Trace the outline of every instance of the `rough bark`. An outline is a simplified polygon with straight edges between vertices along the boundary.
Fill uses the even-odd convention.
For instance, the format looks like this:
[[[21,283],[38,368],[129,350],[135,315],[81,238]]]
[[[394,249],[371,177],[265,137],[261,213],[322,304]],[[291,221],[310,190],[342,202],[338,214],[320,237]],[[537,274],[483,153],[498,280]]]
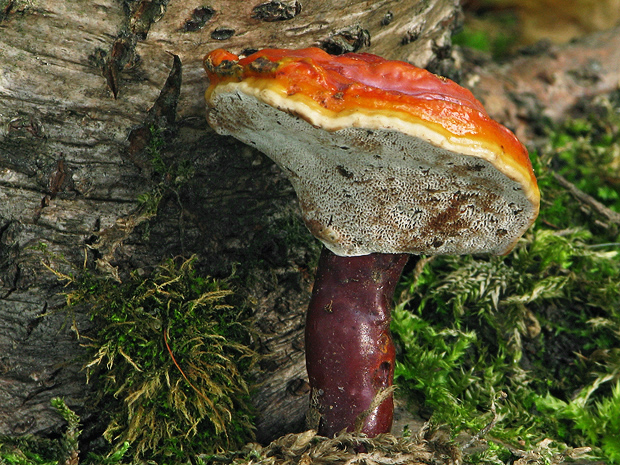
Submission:
[[[237,263],[237,288],[253,303],[263,355],[255,398],[259,439],[264,441],[301,427],[308,402],[303,350],[303,315],[310,296],[312,271],[307,266],[319,254],[307,232],[300,243],[288,238],[298,222],[295,195],[284,177],[268,159],[233,140],[215,135],[205,124],[203,94],[207,84],[200,63],[205,52],[222,46],[236,52],[272,46],[300,48],[317,44],[332,51],[361,50],[408,61],[444,73],[453,68],[449,37],[460,18],[457,0],[385,0],[376,2],[331,0],[266,2],[241,0],[186,1],[144,0],[49,0],[45,1],[0,0],[0,434],[52,433],[63,423],[48,404],[52,397],[61,396],[87,420],[98,415],[86,408],[88,392],[81,366],[83,353],[76,333],[88,327],[87,313],[76,315],[74,320],[54,311],[63,305],[63,284],[42,263],[49,263],[64,273],[83,266],[121,281],[131,269],[149,270],[164,257],[198,254],[203,273],[226,277]],[[163,196],[155,215],[136,200],[144,193]]]
[[[455,75],[448,35],[460,19],[456,0],[312,1],[282,1],[283,7],[252,14],[260,0],[180,1],[51,0],[45,1],[0,0],[0,434],[52,433],[63,423],[48,404],[51,397],[61,396],[88,421],[86,402],[89,389],[80,370],[82,351],[70,318],[52,311],[62,306],[63,284],[41,264],[50,259],[59,270],[84,266],[120,280],[132,269],[148,270],[165,257],[198,253],[203,273],[226,277],[237,263],[237,288],[253,303],[263,356],[254,400],[258,413],[258,438],[264,441],[301,427],[308,402],[303,350],[303,315],[309,301],[313,270],[308,268],[319,252],[306,232],[302,241],[289,239],[299,223],[295,196],[287,180],[267,158],[229,138],[217,136],[205,124],[202,94],[206,86],[200,58],[212,48],[225,47],[236,53],[253,48],[322,46],[371,52],[405,60],[443,74]],[[551,49],[497,67],[469,66],[465,82],[486,104],[492,114],[528,138],[539,113],[560,119],[579,99],[612,90],[619,80],[620,31],[615,30],[569,46]],[[138,196],[147,192],[163,194],[156,216],[139,205]],[[87,314],[77,314],[76,327],[83,332],[88,324]],[[155,161],[152,149],[159,138],[165,143]],[[289,20],[265,21],[274,15],[293,15]]]

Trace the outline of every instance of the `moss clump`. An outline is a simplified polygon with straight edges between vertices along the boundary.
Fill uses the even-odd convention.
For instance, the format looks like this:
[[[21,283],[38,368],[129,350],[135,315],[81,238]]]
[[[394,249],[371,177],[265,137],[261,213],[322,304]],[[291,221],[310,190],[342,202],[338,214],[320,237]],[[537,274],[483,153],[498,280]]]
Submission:
[[[549,144],[533,157],[543,197],[540,218],[509,255],[502,257],[438,257],[421,263],[417,270],[403,278],[392,327],[403,351],[396,369],[397,381],[423,413],[432,413],[435,421],[448,423],[456,431],[478,431],[490,422],[489,406],[501,390],[508,398],[496,406],[499,420],[489,435],[500,440],[477,459],[484,463],[504,463],[499,457],[543,446],[552,455],[571,448],[593,447],[594,453],[609,463],[620,463],[620,438],[618,434],[620,411],[620,242],[614,214],[620,211],[615,172],[620,144],[617,105],[600,104],[596,114],[549,129]],[[574,195],[557,176],[559,171],[587,197]]]
[[[587,103],[586,114],[574,119],[569,120],[549,131],[548,145],[541,152],[540,163],[563,176],[585,193],[591,196],[616,213],[620,213],[620,110],[620,90],[606,98],[602,98]],[[584,223],[584,215],[592,224],[588,227],[597,234],[606,234],[609,240],[618,239],[619,225],[610,224],[605,217],[592,217],[588,205],[580,205],[574,210],[567,210],[565,201],[566,191],[556,189],[550,170],[544,170],[542,174],[541,187],[546,189],[545,204],[547,208],[542,211],[542,219],[550,225],[562,228],[578,223]]]
[[[85,337],[90,359],[86,365],[90,381],[96,383],[101,394],[100,402],[110,414],[109,423],[104,435],[111,443],[113,452],[122,449],[127,442],[135,459],[150,460],[156,463],[186,463],[189,457],[241,445],[253,436],[251,411],[246,402],[249,394],[248,382],[244,375],[254,360],[255,353],[248,347],[251,341],[244,311],[230,305],[231,291],[227,282],[203,277],[194,269],[195,258],[167,260],[149,277],[141,277],[137,271],[122,283],[98,279],[86,273],[74,281],[75,290],[67,294],[68,306],[87,305],[97,328]]]

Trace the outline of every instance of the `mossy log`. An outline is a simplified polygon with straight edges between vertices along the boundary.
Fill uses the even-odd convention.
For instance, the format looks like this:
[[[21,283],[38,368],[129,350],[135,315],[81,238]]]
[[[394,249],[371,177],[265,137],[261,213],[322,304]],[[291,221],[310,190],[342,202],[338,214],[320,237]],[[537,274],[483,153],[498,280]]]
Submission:
[[[349,51],[370,52],[427,66],[441,73],[454,68],[449,36],[462,17],[456,0],[386,0],[381,2],[220,0],[172,2],[161,0],[52,0],[44,2],[0,0],[0,435],[45,434],[57,432],[62,423],[49,401],[60,396],[86,422],[85,440],[100,412],[87,410],[89,393],[96,385],[87,385],[82,367],[84,352],[77,334],[84,334],[90,324],[87,313],[69,316],[55,311],[63,306],[63,282],[43,265],[68,273],[84,267],[121,281],[133,270],[146,274],[165,257],[199,255],[199,272],[217,277],[229,276],[236,267],[235,285],[254,309],[262,358],[254,400],[258,414],[258,439],[266,440],[301,427],[307,405],[302,330],[317,250],[311,237],[300,225],[295,196],[287,180],[266,157],[229,138],[218,136],[206,126],[203,94],[207,85],[201,58],[213,48],[227,48],[236,53],[268,47],[293,48],[320,46],[334,53]]]
[[[88,312],[71,316],[55,311],[63,306],[63,284],[44,264],[66,272],[83,266],[120,281],[132,271],[147,273],[166,257],[198,254],[200,272],[218,277],[228,276],[236,269],[236,287],[253,307],[262,356],[254,400],[258,415],[258,439],[263,442],[301,428],[308,401],[303,349],[303,316],[309,299],[318,248],[300,223],[294,192],[283,174],[266,157],[229,138],[218,136],[205,125],[203,93],[207,85],[201,65],[202,55],[221,46],[237,53],[257,48],[322,46],[333,52],[360,51],[408,61],[452,77],[458,76],[449,37],[461,18],[457,0],[387,0],[379,2],[343,2],[335,0],[265,2],[241,0],[169,2],[162,0],[46,1],[0,0],[0,434],[55,434],[63,423],[49,403],[59,396],[86,422],[85,439],[100,413],[87,409],[93,385],[86,385],[79,334],[89,330]],[[608,90],[610,82],[618,83],[618,31],[583,45],[575,44],[554,51],[552,56],[523,57],[511,68],[476,68],[465,74],[477,95],[488,104],[492,114],[516,129],[534,117],[522,103],[549,89],[537,82],[563,82],[557,78],[575,79],[575,91],[563,99],[557,118],[581,97]],[[563,66],[561,57],[580,47],[605,50],[610,60],[596,59],[593,79],[573,71],[577,65]],[[519,87],[514,87],[510,75],[532,63],[540,70],[518,77]],[[554,102],[534,98],[539,112]],[[550,59],[556,64],[552,77],[545,73]]]

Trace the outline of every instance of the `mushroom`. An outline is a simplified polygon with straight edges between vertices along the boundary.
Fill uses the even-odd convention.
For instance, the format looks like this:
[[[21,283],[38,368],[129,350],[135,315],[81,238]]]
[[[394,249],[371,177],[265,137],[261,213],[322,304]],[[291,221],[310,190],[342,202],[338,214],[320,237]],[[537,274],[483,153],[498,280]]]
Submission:
[[[361,431],[371,436],[390,431],[393,414],[392,383],[396,356],[389,329],[393,292],[409,254],[507,254],[538,215],[539,192],[526,149],[509,130],[491,119],[471,93],[453,82],[403,62],[386,60],[369,54],[330,55],[315,47],[301,50],[267,49],[242,58],[221,49],[207,54],[204,63],[210,83],[206,93],[208,123],[219,133],[231,135],[266,154],[287,174],[297,194],[305,223],[312,234],[324,244],[306,320],[306,362],[311,390],[311,410],[320,416],[319,433],[330,437],[344,429]]]

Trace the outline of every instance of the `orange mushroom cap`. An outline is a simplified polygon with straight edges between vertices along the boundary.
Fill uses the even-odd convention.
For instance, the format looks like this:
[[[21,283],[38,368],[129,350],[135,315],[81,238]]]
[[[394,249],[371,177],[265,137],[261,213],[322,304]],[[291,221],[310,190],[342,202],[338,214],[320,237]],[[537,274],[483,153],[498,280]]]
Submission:
[[[506,253],[537,217],[539,206],[539,192],[526,149],[508,129],[491,119],[470,91],[447,79],[400,61],[391,61],[369,54],[350,54],[332,56],[317,48],[299,50],[265,49],[242,59],[225,50],[215,50],[205,57],[204,63],[210,83],[206,93],[209,123],[220,133],[232,135],[264,152],[284,169],[297,191],[306,223],[311,231],[335,253],[341,255],[361,255],[369,253]]]

